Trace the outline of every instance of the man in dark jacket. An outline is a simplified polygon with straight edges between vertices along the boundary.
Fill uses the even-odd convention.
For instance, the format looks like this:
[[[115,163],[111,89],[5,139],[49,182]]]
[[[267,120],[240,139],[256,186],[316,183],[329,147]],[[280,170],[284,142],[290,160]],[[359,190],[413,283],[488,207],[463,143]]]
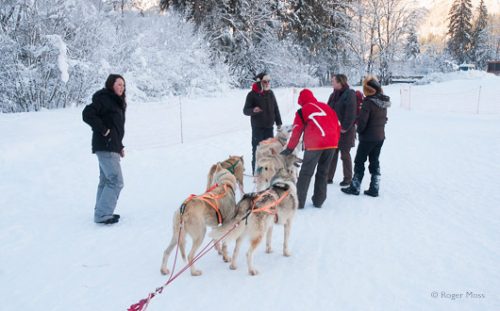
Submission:
[[[379,195],[380,173],[379,157],[385,138],[385,125],[387,121],[387,108],[391,106],[390,98],[384,94],[380,84],[375,77],[369,76],[363,81],[363,90],[366,96],[363,102],[361,111],[358,118],[357,129],[359,136],[359,143],[355,159],[354,176],[352,181],[349,187],[341,189],[344,193],[349,194],[359,195],[360,187],[364,173],[364,164],[368,157],[370,162],[369,169],[371,176],[370,188],[363,192],[367,195],[375,197]]]
[[[270,76],[264,72],[256,76],[256,81],[252,86],[252,90],[248,93],[243,110],[244,114],[251,117],[252,135],[252,174],[255,170],[255,154],[258,144],[263,140],[274,137],[273,130],[274,122],[279,129],[282,124],[281,118],[277,102],[274,94],[270,88]]]
[[[108,77],[104,88],[98,91],[93,95],[91,104],[86,106],[82,113],[83,120],[91,126],[93,132],[92,139],[92,152],[96,154],[99,162],[100,176],[100,180],[97,191],[96,203],[94,211],[94,220],[96,223],[111,224],[118,222],[120,215],[113,214],[120,193],[123,186],[123,180],[120,162],[120,157],[124,157],[124,147],[122,142],[124,135],[125,112],[126,108],[125,93],[125,82],[122,76],[113,74]]]
[[[328,104],[337,114],[341,127],[341,133],[338,147],[331,162],[328,174],[328,183],[333,183],[333,179],[336,171],[339,153],[342,161],[343,169],[343,179],[340,185],[342,186],[346,186],[350,185],[352,178],[352,160],[350,154],[351,147],[354,147],[356,130],[355,124],[357,113],[357,103],[355,91],[349,88],[346,75],[338,74],[332,77],[332,83],[334,91],[328,100]]]

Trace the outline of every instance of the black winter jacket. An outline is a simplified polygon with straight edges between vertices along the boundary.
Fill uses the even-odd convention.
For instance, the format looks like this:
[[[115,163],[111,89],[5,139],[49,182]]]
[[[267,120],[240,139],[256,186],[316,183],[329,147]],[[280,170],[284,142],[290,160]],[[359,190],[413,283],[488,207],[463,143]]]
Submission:
[[[243,109],[243,113],[248,116],[251,116],[251,123],[252,127],[269,128],[273,128],[274,122],[278,126],[282,126],[282,121],[276,99],[274,94],[271,90],[262,92],[257,88],[255,83],[251,91],[247,94],[245,105]],[[253,110],[256,107],[260,107],[263,111],[258,113],[254,113]]]
[[[337,116],[343,130],[347,132],[341,133],[339,143],[339,149],[346,149],[354,147],[355,141],[355,134],[356,132],[355,125],[357,110],[356,98],[355,91],[349,88],[343,90],[341,95],[335,100],[335,91],[330,96],[328,100],[328,105],[336,112]]]
[[[376,142],[385,140],[385,125],[387,122],[387,109],[391,104],[390,99],[388,96],[378,93],[378,94],[366,97],[363,101],[361,111],[358,119],[357,130],[359,134],[359,141],[365,141]]]
[[[93,131],[92,142],[92,152],[101,151],[107,151],[119,153],[124,147],[122,143],[124,135],[125,113],[125,104],[122,99],[113,92],[106,89],[101,89],[93,95],[91,104],[86,106],[82,113],[83,121],[90,125]],[[109,128],[110,132],[106,137],[104,135]]]

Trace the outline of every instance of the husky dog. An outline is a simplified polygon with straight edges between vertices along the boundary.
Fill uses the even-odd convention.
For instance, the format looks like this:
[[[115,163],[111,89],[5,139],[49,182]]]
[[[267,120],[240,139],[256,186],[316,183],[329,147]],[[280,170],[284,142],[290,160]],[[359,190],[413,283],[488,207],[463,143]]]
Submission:
[[[265,157],[258,160],[257,159],[254,180],[258,192],[269,187],[271,181],[278,171],[282,169],[288,172],[292,176],[294,177],[294,181],[296,182],[298,174],[298,166],[303,161],[294,154],[284,156],[278,153],[274,154],[269,157]]]
[[[244,165],[243,156],[229,156],[229,158],[219,163],[222,167],[230,172],[235,176],[241,191],[243,192],[243,183]],[[207,186],[206,190],[208,190],[213,184],[214,179],[214,175],[217,165],[218,164],[214,164],[210,169],[207,178]]]
[[[250,245],[247,255],[247,262],[249,274],[254,275],[259,274],[253,265],[253,253],[264,237],[267,231],[266,246],[267,253],[271,251],[271,236],[270,231],[274,222],[280,224],[284,224],[284,233],[283,256],[291,256],[288,246],[288,242],[292,221],[298,206],[298,202],[295,183],[292,176],[285,170],[279,170],[268,189],[260,192],[247,194],[241,199],[237,206],[237,211],[233,219],[225,223],[220,227],[214,229],[209,235],[214,239],[222,237],[227,231],[236,226],[234,230],[228,234],[225,240],[236,240],[236,244],[234,250],[230,266],[233,270],[237,268],[237,260],[240,247],[244,237],[248,236],[250,240]]]
[[[267,157],[271,157],[279,153],[283,150],[286,145],[292,130],[292,126],[284,126],[277,130],[276,137],[271,138],[261,141],[257,147],[255,157],[256,155],[256,163],[260,159]]]
[[[167,266],[169,255],[178,243],[182,258],[186,261],[185,250],[185,234],[191,236],[193,242],[188,258],[189,262],[192,262],[194,256],[201,244],[206,234],[207,226],[212,227],[216,227],[225,221],[229,221],[234,218],[236,205],[235,197],[236,177],[229,171],[217,163],[213,176],[214,186],[204,194],[199,196],[191,196],[182,204],[181,209],[176,211],[173,218],[173,235],[170,243],[164,252],[161,268],[161,274],[169,274]],[[202,271],[196,269],[193,263],[191,267],[191,275],[196,276],[201,275]]]

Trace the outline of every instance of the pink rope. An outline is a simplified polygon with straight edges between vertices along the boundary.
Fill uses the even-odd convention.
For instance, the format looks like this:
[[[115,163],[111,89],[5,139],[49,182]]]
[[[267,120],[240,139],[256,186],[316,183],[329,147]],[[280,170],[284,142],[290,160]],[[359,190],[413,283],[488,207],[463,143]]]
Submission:
[[[164,288],[174,281],[178,277],[189,268],[197,261],[215,247],[215,245],[221,241],[231,232],[238,226],[241,221],[240,220],[229,230],[221,237],[216,240],[212,240],[208,243],[205,246],[198,254],[194,256],[193,260],[184,266],[178,273],[174,275],[175,267],[177,259],[180,237],[182,226],[179,231],[179,237],[171,275],[168,280],[163,286],[159,287],[153,292],[149,294],[147,298],[141,300],[137,303],[130,306],[128,311],[145,311],[147,308],[151,299],[163,292]]]

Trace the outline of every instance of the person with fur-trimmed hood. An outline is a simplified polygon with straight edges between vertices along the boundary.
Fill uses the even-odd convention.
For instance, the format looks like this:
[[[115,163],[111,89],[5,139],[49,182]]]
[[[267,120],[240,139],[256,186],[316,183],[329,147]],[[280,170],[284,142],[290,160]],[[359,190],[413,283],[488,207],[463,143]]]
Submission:
[[[381,86],[378,80],[373,76],[367,76],[363,82],[363,91],[366,97],[364,98],[360,114],[358,118],[357,129],[359,136],[359,143],[355,158],[354,175],[352,182],[348,188],[343,188],[340,190],[347,194],[359,195],[365,168],[364,164],[369,157],[369,171],[371,175],[370,188],[363,193],[373,197],[379,196],[380,174],[379,156],[385,139],[385,125],[387,122],[387,108],[391,106],[390,98],[384,94]]]
[[[297,111],[295,117],[293,125],[293,130],[286,149],[280,153],[285,156],[291,154],[298,144],[303,133],[303,139],[305,150],[301,167],[297,183],[298,209],[304,208],[305,203],[310,182],[316,169],[314,188],[312,199],[314,207],[320,208],[326,199],[327,195],[327,180],[328,170],[334,154],[338,145],[340,134],[340,125],[335,111],[326,104],[318,101],[309,89],[303,89],[300,93],[298,99],[298,104],[303,107]]]
[[[244,114],[251,117],[252,135],[252,175],[255,171],[255,153],[257,147],[261,141],[274,137],[273,128],[275,122],[279,130],[282,124],[280,113],[276,98],[270,87],[270,76],[266,73],[260,73],[255,78],[255,82],[252,86],[252,90],[248,93],[243,110]]]

